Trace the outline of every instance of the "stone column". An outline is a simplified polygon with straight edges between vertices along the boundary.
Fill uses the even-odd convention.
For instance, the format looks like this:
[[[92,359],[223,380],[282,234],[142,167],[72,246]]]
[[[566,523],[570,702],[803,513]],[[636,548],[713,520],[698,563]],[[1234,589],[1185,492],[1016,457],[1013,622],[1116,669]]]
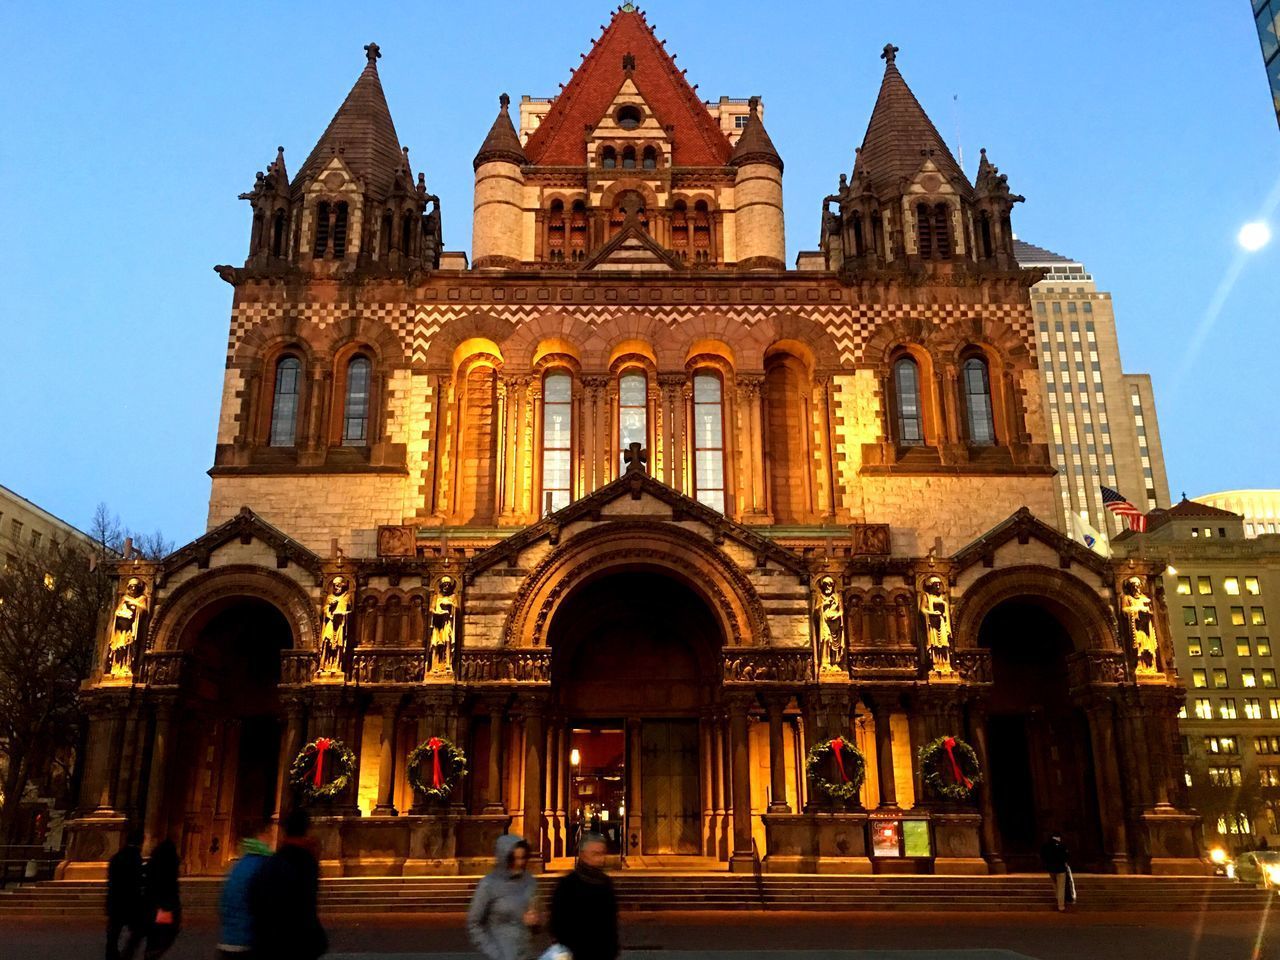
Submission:
[[[626,796],[627,808],[626,817],[627,827],[622,846],[624,856],[634,851],[638,855],[643,848],[643,819],[641,786],[642,764],[642,741],[641,720],[629,717],[626,722],[627,743],[625,764],[626,768]],[[636,842],[633,848],[631,840],[634,836]]]
[[[396,730],[398,725],[400,701],[399,695],[391,695],[379,701],[381,715],[379,772],[377,800],[372,816],[396,816],[397,812],[394,805],[395,785]]]
[[[731,785],[727,775],[730,765],[730,754],[726,726],[726,716],[722,713],[717,713],[713,720],[713,782],[715,797],[714,855],[719,859],[726,859],[729,855],[729,823],[731,808]]]
[[[171,696],[156,701],[154,735],[148,781],[148,791],[144,824],[145,848],[149,850],[167,835],[168,809],[168,790],[175,742],[174,719],[175,701]]]
[[[84,814],[95,817],[111,817],[116,815],[112,801],[115,783],[114,766],[122,719],[122,705],[109,698],[100,696],[89,704],[89,719],[85,771],[81,795],[81,809]]]
[[[985,707],[982,703],[976,702],[971,705],[969,712],[969,728],[970,740],[976,754],[984,782],[980,784],[977,792],[982,821],[980,833],[983,853],[992,873],[1005,873],[1005,866],[1000,852],[1001,846],[992,796],[993,786],[993,773],[989,761]]]
[[[891,712],[884,696],[879,696],[871,703],[875,733],[879,792],[880,797],[879,808],[884,809],[897,809],[897,804],[891,728],[890,723]]]
[[[714,753],[713,718],[708,714],[704,714],[700,720],[699,727],[700,783],[700,793],[702,813],[701,823],[702,827],[701,842],[702,854],[712,857],[714,824]]]
[[[521,699],[520,709],[524,717],[525,739],[523,833],[531,848],[530,861],[539,864],[543,862],[542,822],[543,814],[544,760],[543,704],[540,697],[526,696]]]
[[[287,814],[292,805],[291,787],[288,781],[288,773],[294,759],[301,751],[304,739],[304,703],[296,696],[285,697],[285,710],[286,722],[279,760],[277,779],[277,792],[275,806],[275,816],[278,822]]]
[[[768,715],[771,783],[768,813],[791,813],[791,808],[787,800],[783,713],[790,696],[783,694],[772,694],[765,697],[765,703]]]
[[[1129,872],[1128,843],[1124,816],[1123,791],[1117,759],[1112,702],[1105,694],[1090,698],[1085,706],[1097,781],[1097,799],[1100,820],[1108,854],[1117,873]]]
[[[732,756],[733,822],[733,847],[730,863],[731,871],[751,871],[754,863],[752,842],[750,784],[748,712],[752,702],[750,696],[740,695],[729,699],[730,744]]]
[[[521,388],[519,378],[499,377],[499,394],[502,431],[499,447],[500,459],[499,463],[501,492],[500,497],[499,523],[503,525],[516,523],[518,506],[516,502],[519,491],[516,474],[519,447],[518,432],[518,418]]]
[[[502,750],[503,718],[506,707],[506,696],[485,701],[489,715],[489,740],[488,771],[484,795],[484,813],[504,813],[501,754]]]

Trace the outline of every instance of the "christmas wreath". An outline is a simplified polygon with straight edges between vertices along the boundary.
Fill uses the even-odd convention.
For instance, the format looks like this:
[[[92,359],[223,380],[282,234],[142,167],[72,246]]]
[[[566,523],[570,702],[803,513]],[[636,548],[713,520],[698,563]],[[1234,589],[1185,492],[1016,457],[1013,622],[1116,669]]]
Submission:
[[[309,800],[331,799],[341,794],[350,782],[355,770],[355,754],[340,740],[321,737],[307,744],[294,760],[290,767],[289,782]]]
[[[968,744],[957,738],[948,736],[937,738],[921,747],[919,756],[924,783],[936,794],[948,800],[964,801],[970,799],[977,784],[981,782],[981,770],[976,753]]]
[[[415,747],[407,759],[408,778],[413,789],[427,798],[442,800],[449,796],[453,788],[467,772],[466,756],[451,740],[440,737],[432,737]]]
[[[812,746],[807,755],[806,767],[809,778],[814,787],[833,799],[844,801],[856,800],[865,776],[865,761],[863,756],[848,740],[838,737]],[[834,768],[838,780],[830,780],[824,775]]]

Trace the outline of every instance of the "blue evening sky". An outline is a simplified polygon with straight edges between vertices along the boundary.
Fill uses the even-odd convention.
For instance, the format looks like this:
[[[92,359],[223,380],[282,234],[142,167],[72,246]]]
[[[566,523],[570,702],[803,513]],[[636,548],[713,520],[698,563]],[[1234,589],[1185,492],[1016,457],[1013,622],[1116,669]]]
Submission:
[[[553,95],[610,15],[609,3],[317,3],[7,3],[0,39],[0,89],[5,90],[0,165],[5,195],[0,244],[5,362],[0,384],[5,440],[0,447],[0,482],[75,524],[85,525],[101,499],[134,528],[160,529],[180,544],[203,531],[232,293],[210,267],[244,260],[249,207],[237,199],[283,143],[290,172],[296,171],[364,65],[363,44],[381,44],[380,72],[400,138],[442,202],[446,246],[469,250],[473,155],[493,118],[498,93]],[[1244,258],[1234,241],[1241,224],[1265,215],[1279,229],[1280,141],[1248,0],[1083,0],[1061,5],[1017,1],[653,2],[642,5],[703,97],[762,95],[769,132],[784,157],[789,257],[817,245],[820,201],[851,166],[879,85],[885,41],[898,44],[900,69],[972,176],[982,146],[1028,201],[1014,212],[1020,237],[1083,261],[1114,298],[1125,367],[1153,375],[1172,493],[1280,485],[1276,419],[1280,242]]]

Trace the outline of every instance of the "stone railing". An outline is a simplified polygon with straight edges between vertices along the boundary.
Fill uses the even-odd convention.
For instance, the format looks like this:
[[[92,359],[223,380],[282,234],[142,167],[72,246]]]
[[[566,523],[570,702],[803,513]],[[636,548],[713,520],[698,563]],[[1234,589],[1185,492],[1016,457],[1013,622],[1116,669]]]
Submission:
[[[951,656],[952,665],[963,681],[974,683],[992,683],[991,653],[986,650],[953,650]]]
[[[484,650],[465,650],[461,653],[458,671],[458,680],[469,683],[515,682],[530,683],[549,683],[551,676],[551,650],[544,648],[505,648]]]
[[[768,650],[757,648],[730,648],[723,649],[723,679],[725,683],[757,683],[761,682],[808,683],[813,677],[813,655],[808,649]]]
[[[185,652],[172,650],[147,652],[142,665],[142,681],[151,686],[176,686],[180,683],[184,664],[187,658]]]
[[[426,666],[426,653],[420,648],[373,648],[366,650],[356,650],[352,656],[351,679],[358,684],[417,684],[422,683]]]
[[[915,647],[895,647],[878,649],[854,649],[849,654],[851,671],[855,678],[880,678],[913,679],[920,673],[920,659]]]
[[[1122,654],[1114,652],[1094,651],[1072,655],[1067,659],[1068,686],[1073,689],[1089,685],[1111,685],[1123,683],[1127,680],[1126,665]]]
[[[281,675],[280,684],[285,685],[299,685],[309,683],[313,677],[316,660],[315,651],[289,649],[281,652]]]

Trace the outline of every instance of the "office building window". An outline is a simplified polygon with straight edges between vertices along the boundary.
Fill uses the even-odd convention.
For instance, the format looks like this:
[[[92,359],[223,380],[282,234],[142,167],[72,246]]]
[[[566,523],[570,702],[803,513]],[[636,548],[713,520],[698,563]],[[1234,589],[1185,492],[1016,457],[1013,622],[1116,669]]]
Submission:
[[[1197,612],[1195,606],[1183,606],[1183,622],[1184,626],[1191,626],[1198,625]]]
[[[1260,755],[1275,755],[1280,754],[1280,736],[1259,736],[1254,738],[1254,752]]]
[[[1205,736],[1203,740],[1204,748],[1207,753],[1220,755],[1239,756],[1239,747],[1238,738],[1234,735],[1220,735],[1218,736]]]
[[[1218,620],[1216,606],[1204,606],[1202,609],[1202,621],[1205,626],[1217,626]]]
[[[1208,686],[1207,677],[1207,670],[1200,668],[1192,670],[1193,686],[1196,688],[1205,688]]]
[[[1272,668],[1263,668],[1261,671],[1262,686],[1266,688],[1276,688],[1276,671]]]
[[[1257,626],[1261,626],[1266,624],[1264,608],[1260,607],[1250,607],[1250,624]]]
[[[1206,576],[1197,577],[1197,590],[1200,595],[1211,595],[1213,592],[1211,577]]]
[[[1238,637],[1236,640],[1236,653],[1237,657],[1252,657],[1252,650],[1249,638],[1245,637]]]
[[[1280,767],[1274,766],[1262,766],[1258,768],[1259,776],[1260,786],[1265,787],[1275,787],[1280,786]]]
[[[1251,595],[1258,595],[1260,591],[1259,579],[1255,576],[1245,576],[1245,592]]]
[[[1197,637],[1189,637],[1187,641],[1188,647],[1188,655],[1191,657],[1201,657],[1203,653],[1200,639]]]
[[[1223,657],[1223,650],[1221,637],[1209,637],[1207,640],[1209,657]]]
[[[1213,684],[1216,689],[1225,689],[1229,687],[1228,676],[1228,671],[1224,668],[1214,668],[1212,672]]]
[[[1235,576],[1228,576],[1223,578],[1223,589],[1226,594],[1232,596],[1238,596],[1240,593],[1239,578]]]
[[[1206,720],[1212,719],[1213,715],[1211,698],[1196,698],[1194,710],[1196,718]]]
[[[1268,701],[1268,719],[1280,720],[1280,698],[1270,698]]]
[[[1271,650],[1269,642],[1269,638],[1261,637],[1255,639],[1256,653],[1258,657],[1267,657],[1271,656]]]
[[[1176,593],[1179,595],[1191,595],[1191,582],[1190,577],[1180,575],[1177,579]]]
[[[1233,605],[1230,609],[1230,621],[1233,626],[1241,626],[1245,625],[1245,612],[1243,607]]]
[[[1208,774],[1211,786],[1219,787],[1238,786],[1242,784],[1241,768],[1237,766],[1229,767],[1215,767],[1208,768]],[[1219,818],[1221,824],[1224,819]]]
[[[1256,698],[1246,698],[1244,701],[1244,713],[1246,719],[1258,720],[1262,719],[1262,713],[1260,700]]]
[[[1220,719],[1229,720],[1233,720],[1237,719],[1237,712],[1236,703],[1233,698],[1225,698],[1220,701],[1219,708],[1219,715]]]
[[[1254,688],[1257,684],[1255,670],[1252,668],[1243,668],[1241,671],[1241,678],[1242,686],[1246,688]]]

